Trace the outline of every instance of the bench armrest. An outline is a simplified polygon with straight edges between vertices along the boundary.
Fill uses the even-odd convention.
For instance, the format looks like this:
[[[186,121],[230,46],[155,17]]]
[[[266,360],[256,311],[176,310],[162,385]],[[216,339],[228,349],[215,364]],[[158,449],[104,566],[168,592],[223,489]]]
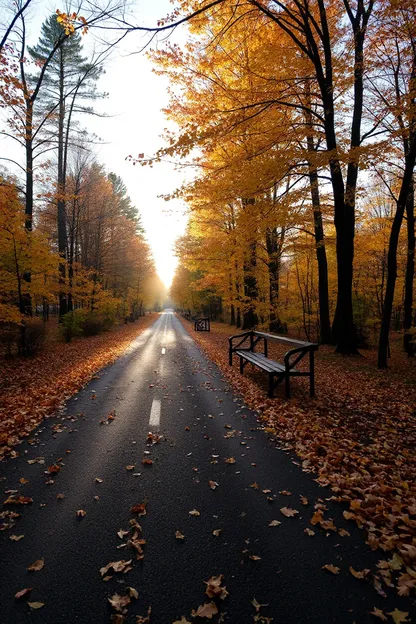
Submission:
[[[286,370],[293,368],[306,354],[318,349],[318,344],[313,344],[309,346],[300,347],[292,349],[286,352],[284,359],[284,363]],[[302,354],[296,358],[295,362],[291,363],[290,359],[293,355],[298,354]]]
[[[249,331],[247,332],[246,332],[229,337],[229,363],[232,367],[232,358],[233,352],[235,352],[246,340],[246,339],[251,337],[252,333],[253,332]],[[233,345],[233,341],[238,339],[242,339],[235,346]]]

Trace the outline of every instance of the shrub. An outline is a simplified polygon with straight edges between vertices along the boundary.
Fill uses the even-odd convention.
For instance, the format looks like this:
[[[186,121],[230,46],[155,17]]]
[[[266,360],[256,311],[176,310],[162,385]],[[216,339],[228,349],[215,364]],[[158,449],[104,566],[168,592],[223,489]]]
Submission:
[[[83,334],[83,325],[85,321],[86,317],[86,311],[82,309],[78,309],[70,312],[62,316],[61,322],[59,327],[61,335],[67,343],[71,342],[72,338],[79,336]]]
[[[29,319],[22,324],[20,334],[21,334],[21,338],[19,346],[19,353],[26,356],[36,355],[44,346],[46,334],[45,324],[41,319],[33,318],[34,319]]]
[[[104,324],[102,318],[94,313],[90,313],[85,319],[82,324],[83,334],[86,336],[93,336],[97,335],[103,331],[104,331]]]

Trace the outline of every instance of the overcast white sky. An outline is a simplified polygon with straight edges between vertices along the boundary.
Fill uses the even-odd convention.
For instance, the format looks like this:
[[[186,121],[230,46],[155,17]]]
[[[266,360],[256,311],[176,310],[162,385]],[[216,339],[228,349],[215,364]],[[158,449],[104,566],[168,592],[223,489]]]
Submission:
[[[90,131],[95,133],[106,143],[96,147],[97,158],[109,171],[113,171],[122,177],[133,201],[140,211],[149,242],[152,248],[159,275],[166,284],[170,284],[176,264],[172,247],[177,236],[183,233],[186,223],[184,208],[178,201],[169,202],[159,199],[158,195],[171,192],[183,181],[183,174],[174,171],[174,166],[164,163],[151,168],[134,166],[124,159],[130,154],[136,156],[140,153],[151,155],[162,145],[161,134],[168,123],[161,110],[168,102],[166,91],[168,80],[152,73],[152,64],[144,54],[132,54],[141,48],[145,41],[140,34],[132,33],[126,37],[111,62],[107,64],[105,76],[100,80],[99,89],[109,93],[109,97],[95,106],[112,116],[105,119],[86,117],[82,122]],[[172,4],[167,0],[136,0],[132,3],[137,23],[141,25],[154,26],[158,20],[172,11]],[[64,3],[57,0],[37,0],[31,10],[29,26],[31,45],[37,41],[42,21],[58,8],[63,9]],[[184,41],[186,37],[186,27],[175,32],[175,41]],[[88,38],[92,41],[91,35],[85,35],[85,44],[89,45]]]

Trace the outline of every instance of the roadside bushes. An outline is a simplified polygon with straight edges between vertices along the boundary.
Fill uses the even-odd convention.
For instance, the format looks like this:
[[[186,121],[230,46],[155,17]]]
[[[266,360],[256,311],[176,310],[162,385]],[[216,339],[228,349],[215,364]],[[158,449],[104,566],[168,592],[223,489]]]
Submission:
[[[86,309],[79,308],[64,315],[61,322],[60,327],[61,336],[68,344],[74,337],[83,336],[94,336],[111,329],[117,322],[117,316],[113,310],[106,310],[104,309],[99,312],[92,312]]]

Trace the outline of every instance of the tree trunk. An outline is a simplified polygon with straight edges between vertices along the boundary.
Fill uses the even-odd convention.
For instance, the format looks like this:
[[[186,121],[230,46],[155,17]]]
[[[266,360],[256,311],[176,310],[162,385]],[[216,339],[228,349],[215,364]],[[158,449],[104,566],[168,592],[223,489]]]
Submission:
[[[243,314],[242,330],[252,329],[256,327],[258,323],[258,318],[255,309],[258,296],[258,290],[257,279],[255,273],[257,263],[256,248],[256,243],[255,241],[250,244],[248,261],[244,262],[244,290],[245,300]]]
[[[401,226],[407,204],[413,177],[413,173],[416,157],[416,133],[413,133],[409,140],[409,149],[405,159],[405,169],[403,177],[395,215],[393,221],[390,235],[387,262],[387,274],[386,291],[384,300],[382,321],[380,331],[378,355],[378,368],[387,368],[387,358],[388,352],[389,334],[397,273],[397,250]]]
[[[332,344],[332,336],[330,320],[329,307],[328,278],[328,269],[323,227],[322,214],[320,204],[320,200],[318,174],[316,167],[310,161],[308,164],[312,204],[314,220],[314,228],[316,255],[318,267],[318,286],[319,308],[320,340],[321,344]],[[310,139],[308,136],[308,150]],[[313,140],[311,140],[312,145],[313,147]]]
[[[63,51],[61,47],[59,52],[60,56],[60,71],[59,80],[60,96],[59,109],[58,132],[58,169],[57,192],[57,215],[58,237],[58,251],[61,258],[59,274],[60,291],[59,296],[59,315],[60,319],[68,310],[66,282],[67,233],[66,228],[65,176],[64,173],[64,128],[65,110],[64,87],[64,68]]]
[[[412,325],[413,309],[413,286],[415,266],[415,226],[414,203],[415,198],[414,187],[414,179],[412,178],[406,204],[407,230],[407,258],[405,278],[404,316],[404,335],[403,342],[404,350],[410,358],[415,355],[415,347],[412,343],[412,336],[409,331]]]
[[[270,308],[269,321],[269,330],[273,332],[279,333],[282,327],[278,312],[279,290],[279,279],[281,263],[280,261],[281,255],[281,249],[279,243],[279,237],[275,228],[268,228],[266,231],[266,247],[268,255],[269,289]]]

